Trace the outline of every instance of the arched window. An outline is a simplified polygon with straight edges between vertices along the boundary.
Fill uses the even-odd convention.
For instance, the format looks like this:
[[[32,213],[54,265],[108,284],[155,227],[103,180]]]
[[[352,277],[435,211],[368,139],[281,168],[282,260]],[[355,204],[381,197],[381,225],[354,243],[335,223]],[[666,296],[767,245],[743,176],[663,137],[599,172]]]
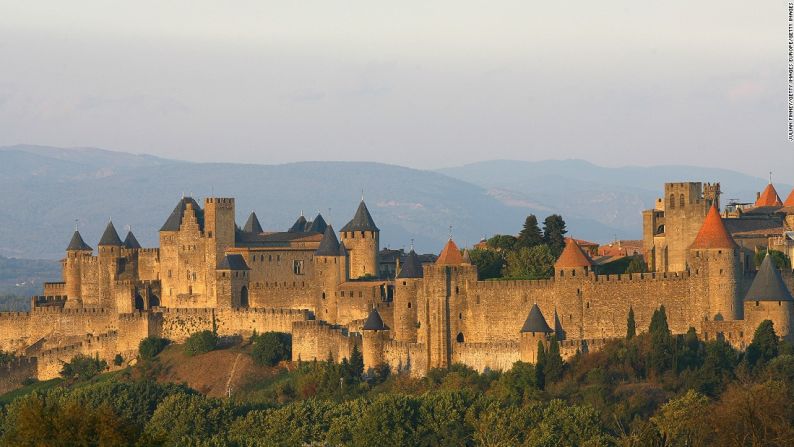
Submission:
[[[685,198],[684,194],[680,194],[679,203],[680,207],[684,208],[683,207],[685,206]]]
[[[249,302],[248,289],[245,285],[241,290],[240,301],[240,307],[244,308],[248,308],[249,306]]]
[[[149,301],[149,306],[150,308],[159,307],[160,303],[159,297],[157,296],[158,295],[150,294]]]
[[[412,307],[412,303],[410,302],[409,303],[408,301],[407,306],[409,309]]]
[[[669,206],[672,209],[676,208],[675,207],[675,195],[673,194],[670,195]]]
[[[134,300],[134,305],[136,310],[143,310],[144,308],[144,302],[143,298],[140,294],[136,293]]]
[[[460,332],[457,334],[456,341],[459,343],[463,343],[464,341],[464,336],[462,332]]]

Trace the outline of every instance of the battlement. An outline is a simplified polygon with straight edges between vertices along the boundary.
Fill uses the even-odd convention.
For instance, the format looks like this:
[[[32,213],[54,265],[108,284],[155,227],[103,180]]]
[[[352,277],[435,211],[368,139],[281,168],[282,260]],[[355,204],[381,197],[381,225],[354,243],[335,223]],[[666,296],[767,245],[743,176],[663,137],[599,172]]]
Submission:
[[[299,330],[320,332],[324,332],[330,334],[338,334],[346,336],[351,335],[347,327],[337,325],[333,325],[321,320],[306,320],[302,321],[297,321],[292,323],[293,327],[293,331]]]
[[[41,308],[51,308],[49,307],[63,308],[68,298],[64,295],[58,295],[56,296],[33,296],[31,299],[31,309],[34,310]]]
[[[138,249],[138,253],[141,254],[149,254],[157,256],[159,256],[160,251],[161,250],[157,247],[153,248],[142,248]]]
[[[124,280],[116,280],[115,283],[116,285],[129,286],[136,286],[140,285],[144,286],[155,285],[160,285],[160,279],[154,280],[134,280],[126,279]]]
[[[45,290],[65,290],[65,282],[44,282],[43,285]],[[44,294],[47,295],[56,295],[54,294]]]
[[[218,204],[234,204],[235,199],[233,198],[208,197],[206,198],[205,199],[205,204],[215,203]]]
[[[109,309],[92,307],[86,308],[66,308],[55,306],[46,306],[44,307],[36,307],[32,309],[32,313],[56,313],[66,315],[107,315],[111,313]]]
[[[308,318],[311,313],[308,309],[275,308],[274,308],[233,308],[229,309],[232,313],[239,314],[251,314],[274,315],[304,316]]]
[[[476,282],[477,287],[486,290],[520,289],[527,288],[544,288],[553,286],[555,282],[554,279],[539,279],[537,280],[480,280]]]
[[[692,275],[689,271],[685,271],[681,272],[665,272],[635,273],[602,275],[593,275],[593,280],[596,282],[644,281],[661,281],[668,280],[672,281],[689,279]]]
[[[74,355],[82,353],[82,348],[89,345],[112,341],[118,338],[118,334],[114,331],[97,335],[86,335],[81,341],[66,345],[40,351],[37,355],[38,358],[57,357],[62,357],[74,354]]]
[[[0,374],[4,373],[8,373],[10,371],[21,368],[27,368],[36,365],[37,361],[36,357],[23,356],[19,357],[15,357],[9,360],[4,364],[0,365]]]
[[[129,313],[122,313],[118,314],[119,321],[130,322],[128,321],[148,320],[152,314],[147,311],[136,310],[136,311]]]
[[[250,288],[258,290],[267,289],[308,289],[313,288],[312,283],[305,281],[271,281],[263,282],[259,281],[250,283]]]

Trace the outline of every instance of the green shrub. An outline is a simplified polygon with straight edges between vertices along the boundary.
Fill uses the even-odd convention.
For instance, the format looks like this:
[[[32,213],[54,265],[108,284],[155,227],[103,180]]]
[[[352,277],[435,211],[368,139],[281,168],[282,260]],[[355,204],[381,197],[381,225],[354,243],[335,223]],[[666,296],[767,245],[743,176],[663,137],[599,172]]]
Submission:
[[[252,338],[253,343],[252,356],[255,362],[260,365],[274,366],[279,362],[283,360],[291,360],[291,338],[289,334],[276,332],[268,332],[261,335],[254,335]]]
[[[113,363],[116,366],[121,366],[124,360],[122,355],[120,354],[116,354],[114,358]]]
[[[205,330],[200,332],[194,333],[189,336],[186,342],[184,351],[188,356],[192,356],[212,351],[217,348],[218,339],[217,335],[208,330]]]
[[[169,340],[163,338],[155,337],[147,337],[140,342],[139,347],[139,354],[142,359],[147,360],[151,360],[165,348],[169,344]]]
[[[97,375],[107,368],[107,363],[103,360],[80,354],[78,354],[72,358],[69,362],[64,363],[63,367],[60,374],[64,379],[87,380]]]

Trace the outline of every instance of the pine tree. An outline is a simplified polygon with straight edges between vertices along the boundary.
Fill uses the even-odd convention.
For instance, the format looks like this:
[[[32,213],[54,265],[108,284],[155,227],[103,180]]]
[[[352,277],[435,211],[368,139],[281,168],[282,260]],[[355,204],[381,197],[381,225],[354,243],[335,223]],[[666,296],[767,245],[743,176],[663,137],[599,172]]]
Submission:
[[[546,354],[544,345],[541,339],[538,341],[537,356],[537,361],[535,366],[536,380],[539,389],[544,389],[545,383],[545,376],[544,372],[546,361]]]
[[[556,214],[554,214],[549,216],[544,220],[543,239],[549,245],[556,258],[561,253],[565,245],[566,224],[561,216]]]
[[[362,376],[364,371],[364,367],[363,356],[358,347],[358,345],[354,345],[352,352],[351,351],[350,364],[351,372],[354,378],[358,379]]]
[[[779,351],[779,342],[778,337],[775,332],[773,322],[769,320],[763,320],[756,330],[752,342],[748,347],[746,352],[748,363],[753,367],[764,364],[778,355]]]
[[[636,333],[636,328],[634,312],[632,307],[630,307],[627,320],[627,331],[626,340],[630,340],[635,337]]]
[[[543,367],[544,371],[544,379],[547,381],[557,381],[562,377],[563,367],[563,361],[560,352],[559,342],[558,341],[556,335],[554,335],[551,340],[548,353],[545,356],[545,363]]]
[[[537,219],[535,215],[529,215],[525,220],[524,225],[517,239],[516,247],[525,247],[530,248],[544,243],[544,241]]]

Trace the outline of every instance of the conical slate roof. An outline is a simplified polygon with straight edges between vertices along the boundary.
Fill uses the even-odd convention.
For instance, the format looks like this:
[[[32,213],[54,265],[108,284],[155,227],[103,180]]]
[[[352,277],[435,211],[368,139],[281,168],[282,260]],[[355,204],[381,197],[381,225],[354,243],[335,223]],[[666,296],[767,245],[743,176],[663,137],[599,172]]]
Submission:
[[[787,207],[794,207],[794,190],[793,188],[784,202],[783,205]]]
[[[125,248],[132,249],[138,249],[142,248],[140,244],[130,229],[127,234],[124,241],[123,240],[123,245]]]
[[[111,220],[107,226],[98,244],[100,246],[122,246],[123,244]]]
[[[317,250],[315,253],[315,256],[338,256],[340,251],[340,245],[332,226],[328,225],[325,230],[323,237]]]
[[[220,270],[250,270],[245,261],[244,257],[240,254],[226,254],[217,267]]]
[[[558,340],[563,340],[564,338],[564,331],[556,309],[555,308],[554,315],[554,331],[556,336]]]
[[[377,309],[373,308],[370,312],[363,326],[363,330],[383,330],[387,329]]]
[[[258,234],[263,232],[263,230],[256,214],[252,211],[243,227],[243,231],[250,233]]]
[[[436,261],[436,265],[460,265],[463,261],[463,257],[459,249],[452,239],[449,239]]]
[[[322,233],[326,231],[327,224],[323,217],[319,213],[316,217],[311,223],[307,231],[309,232]]]
[[[714,248],[733,249],[737,248],[736,243],[728,232],[720,215],[715,205],[712,205],[703,223],[703,224],[690,248],[695,249],[710,249]]]
[[[375,224],[373,219],[364,201],[362,200],[359,205],[357,210],[352,220],[342,227],[341,231],[345,232],[350,231],[371,231],[378,232],[379,230]]]
[[[790,292],[786,286],[777,268],[775,267],[771,257],[767,254],[764,259],[755,278],[752,283],[745,298],[746,301],[790,301],[794,300]]]
[[[532,332],[549,333],[553,332],[551,328],[548,325],[537,304],[534,303],[520,332],[523,333]]]
[[[560,256],[555,263],[555,269],[566,268],[591,267],[593,265],[590,259],[572,237],[566,239],[566,244]]]
[[[307,221],[306,220],[302,213],[299,217],[288,231],[289,232],[297,233],[301,233],[305,232],[305,229]]]
[[[203,231],[204,227],[204,220],[203,211],[197,202],[192,197],[184,197],[179,202],[159,231],[179,231],[187,204],[190,203],[194,211],[196,219],[199,225],[199,229]]]
[[[405,262],[401,266],[400,272],[397,277],[400,278],[423,278],[423,269],[416,252],[412,249],[406,257]]]
[[[91,251],[94,249],[87,245],[82,238],[80,233],[76,230],[74,233],[66,250],[69,251]]]
[[[769,183],[762,193],[760,195],[756,201],[754,205],[755,207],[768,206],[782,206],[782,203],[778,194],[772,183]]]

